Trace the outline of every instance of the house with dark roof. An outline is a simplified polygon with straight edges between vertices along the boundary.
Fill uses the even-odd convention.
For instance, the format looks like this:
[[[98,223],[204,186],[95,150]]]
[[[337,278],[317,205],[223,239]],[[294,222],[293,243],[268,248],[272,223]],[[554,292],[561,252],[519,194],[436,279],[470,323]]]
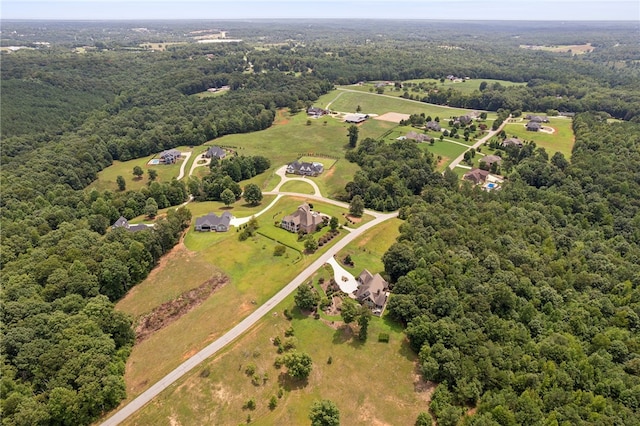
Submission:
[[[310,106],[307,110],[307,115],[313,117],[318,118],[329,113],[329,111],[321,108]]]
[[[201,232],[227,232],[229,229],[230,223],[232,216],[229,212],[225,212],[219,217],[214,213],[210,213],[204,216],[196,218],[195,226],[195,230]]]
[[[502,144],[503,147],[516,146],[520,148],[523,146],[523,141],[515,137],[511,138],[503,139]]]
[[[441,127],[439,123],[436,121],[428,121],[425,125],[425,126],[427,130],[436,131],[441,131]]]
[[[489,171],[480,169],[472,169],[472,170],[464,174],[463,177],[464,180],[468,180],[477,185],[485,182],[485,181],[487,177],[490,173]]]
[[[322,163],[314,162],[299,162],[297,160],[287,165],[286,173],[295,174],[307,176],[317,176],[324,171]]]
[[[347,114],[345,117],[344,121],[348,123],[358,124],[365,121],[365,120],[369,118],[369,115],[365,114],[357,113],[353,113],[355,114]]]
[[[296,233],[300,231],[307,233],[315,232],[318,226],[323,223],[323,217],[320,213],[312,211],[309,204],[305,203],[300,205],[296,211],[290,215],[284,216],[281,222],[281,228],[288,230],[290,232]]]
[[[479,162],[481,163],[485,163],[488,167],[490,167],[495,163],[499,165],[502,161],[501,157],[497,155],[487,155],[483,157],[482,157]]]
[[[528,116],[524,117],[530,121],[540,123],[548,123],[549,121],[548,117],[544,116],[532,115],[526,115]]]
[[[471,115],[464,115],[458,117],[454,120],[454,124],[457,123],[461,124],[466,126],[472,122],[473,118]]]
[[[526,129],[528,131],[532,131],[536,132],[539,131],[542,127],[540,123],[539,122],[531,121],[528,124],[527,122]]]
[[[181,156],[181,152],[175,149],[172,149],[161,152],[159,156],[160,158],[160,162],[166,164],[174,164]]]
[[[130,232],[136,232],[153,228],[144,224],[130,224],[125,217],[121,216],[112,226],[112,229],[123,228]]]
[[[372,310],[374,314],[379,316],[382,314],[388,298],[388,283],[384,280],[380,274],[373,275],[365,268],[357,278],[358,286],[354,293],[355,298],[363,305],[368,307]]]
[[[420,134],[416,132],[412,131],[409,131],[404,138],[405,139],[410,139],[414,140],[418,142],[429,142],[432,138],[432,137],[426,134]]]
[[[219,160],[220,160],[226,157],[226,151],[220,147],[216,146],[210,146],[204,154],[204,157],[209,158],[215,158]]]

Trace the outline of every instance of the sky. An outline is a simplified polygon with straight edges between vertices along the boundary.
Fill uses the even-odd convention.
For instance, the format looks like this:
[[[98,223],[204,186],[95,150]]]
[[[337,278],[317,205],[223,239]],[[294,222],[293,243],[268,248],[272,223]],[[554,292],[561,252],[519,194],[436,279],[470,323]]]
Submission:
[[[184,0],[0,0],[0,18],[5,19],[89,20],[204,19],[274,19],[278,18],[297,19],[307,18],[324,19],[414,19],[487,20],[590,21],[640,21],[640,0],[462,0],[340,0]]]

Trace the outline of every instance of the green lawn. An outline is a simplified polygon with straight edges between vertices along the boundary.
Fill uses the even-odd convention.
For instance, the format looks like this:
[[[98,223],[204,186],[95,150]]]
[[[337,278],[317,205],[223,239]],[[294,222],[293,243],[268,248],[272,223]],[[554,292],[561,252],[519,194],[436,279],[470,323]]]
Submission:
[[[280,191],[283,192],[292,192],[304,194],[313,194],[314,190],[312,186],[308,183],[303,181],[297,180],[293,180],[287,182],[281,186]]]
[[[536,132],[526,131],[525,126],[528,121],[523,118],[522,121],[516,121],[507,124],[504,129],[508,137],[516,136],[523,140],[531,140],[535,142],[537,146],[545,148],[550,157],[556,152],[561,152],[569,161],[571,156],[571,152],[575,141],[572,126],[572,121],[570,118],[556,117],[549,117],[550,123],[543,123],[543,126],[554,128],[554,134],[548,134],[540,131]],[[529,113],[523,113],[524,118]]]

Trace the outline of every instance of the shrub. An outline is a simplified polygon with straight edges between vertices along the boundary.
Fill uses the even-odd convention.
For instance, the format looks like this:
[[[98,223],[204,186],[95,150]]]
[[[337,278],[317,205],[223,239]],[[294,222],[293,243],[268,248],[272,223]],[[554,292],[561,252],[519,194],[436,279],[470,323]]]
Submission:
[[[244,409],[254,410],[256,407],[256,403],[255,398],[249,398],[251,399],[247,400],[243,406],[243,410]]]
[[[287,329],[284,334],[285,334],[285,337],[290,337],[294,335],[294,331],[293,327],[291,327]]]
[[[380,333],[378,337],[378,341],[381,342],[388,343],[390,338],[389,334],[387,333]]]
[[[279,244],[281,245],[277,245],[274,249],[274,251],[273,255],[276,256],[282,256],[285,254],[286,250],[286,246]]]
[[[246,375],[251,376],[255,374],[256,368],[255,364],[251,363],[247,365],[245,369],[245,374],[248,374]]]
[[[269,406],[268,404],[270,410],[274,410],[277,407],[278,401],[277,397],[274,395],[270,398],[269,402]]]

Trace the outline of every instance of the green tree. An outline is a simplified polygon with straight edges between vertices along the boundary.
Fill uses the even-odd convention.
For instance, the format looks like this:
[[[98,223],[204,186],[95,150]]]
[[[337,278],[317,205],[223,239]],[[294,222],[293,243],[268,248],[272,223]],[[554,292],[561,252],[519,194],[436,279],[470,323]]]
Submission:
[[[349,147],[354,148],[356,147],[358,139],[359,134],[359,130],[357,126],[355,125],[351,125],[348,129],[348,131]]]
[[[314,310],[319,302],[320,298],[316,291],[308,284],[304,283],[298,287],[295,295],[294,300],[296,304],[301,310],[305,310],[309,311]]]
[[[307,252],[315,252],[318,248],[318,243],[314,237],[312,237],[314,236],[310,234],[305,237],[304,243],[304,247]]]
[[[312,365],[313,363],[311,357],[307,354],[303,352],[294,351],[284,355],[283,360],[284,365],[286,366],[288,370],[287,372],[291,377],[299,379],[307,379],[312,369]]]
[[[310,410],[309,417],[312,426],[340,426],[340,415],[339,410],[335,404],[330,400],[318,400],[313,403]]]
[[[357,318],[357,322],[360,328],[359,331],[359,339],[364,341],[367,337],[368,331],[368,326],[372,315],[370,310],[365,306],[360,306],[359,313]]]
[[[220,195],[220,198],[223,203],[227,206],[228,206],[235,202],[236,198],[236,197],[233,191],[227,188],[228,189],[224,189]]]
[[[143,169],[139,166],[135,166],[133,169],[133,175],[138,179],[140,179],[144,173]]]
[[[339,227],[339,221],[337,217],[331,217],[329,224],[330,224],[330,228],[333,232],[334,231]]]
[[[414,425],[417,426],[432,426],[433,423],[431,415],[427,412],[420,412],[418,416]]]
[[[119,175],[116,179],[116,182],[120,191],[124,191],[126,188],[126,182],[123,176]]]
[[[359,310],[359,306],[352,298],[344,297],[341,307],[341,315],[345,323],[348,324],[352,323],[356,318],[358,314]]]
[[[148,176],[150,181],[155,181],[157,178],[158,174],[157,170],[153,169],[148,169]]]
[[[364,202],[363,198],[359,195],[355,195],[352,199],[350,203],[349,210],[350,214],[356,217],[360,217],[363,215],[364,209]]]
[[[262,193],[258,185],[254,184],[247,184],[244,189],[243,197],[247,203],[254,206],[260,203],[263,197]]]
[[[144,209],[145,214],[150,218],[155,218],[158,212],[158,205],[155,199],[151,197],[149,197],[146,201]]]

